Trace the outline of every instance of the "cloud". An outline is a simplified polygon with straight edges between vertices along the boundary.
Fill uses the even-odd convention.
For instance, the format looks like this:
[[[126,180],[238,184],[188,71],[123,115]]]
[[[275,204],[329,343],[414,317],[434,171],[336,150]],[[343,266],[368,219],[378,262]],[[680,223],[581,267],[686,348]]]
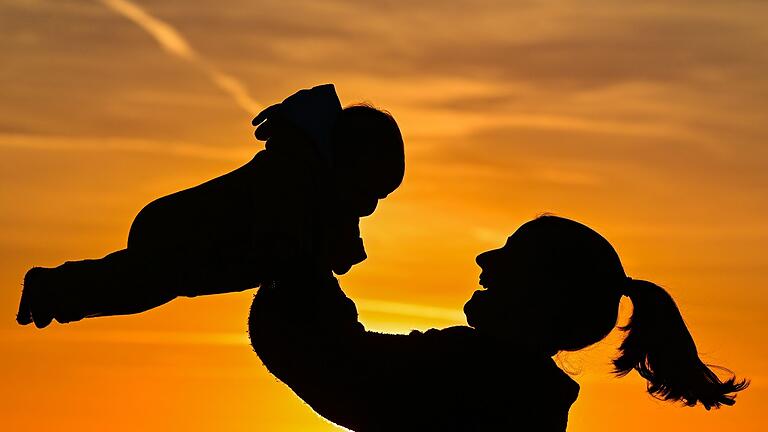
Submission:
[[[249,345],[249,340],[246,332],[211,332],[189,331],[171,331],[151,330],[147,331],[131,330],[92,330],[71,332],[63,328],[55,327],[48,330],[48,340],[68,342],[138,344],[151,345]],[[464,323],[464,313],[458,310],[414,304],[368,299],[361,299],[357,301],[358,309],[370,312],[381,313],[403,317],[411,317],[460,323]],[[26,335],[17,331],[0,330],[6,340],[16,340],[24,341],[28,340]]]
[[[149,154],[158,154],[189,157],[202,159],[215,160],[240,161],[245,159],[254,152],[250,147],[223,148],[176,141],[156,141],[144,139],[119,138],[106,136],[102,137],[79,137],[0,133],[0,148],[15,149],[36,150],[48,152],[57,151],[110,152],[123,152]]]
[[[627,82],[664,82],[690,80],[698,81],[703,74],[759,77],[761,64],[765,65],[765,56],[760,55],[756,58],[753,50],[743,43],[760,33],[737,22],[730,22],[726,19],[633,16],[627,15],[580,22],[584,28],[573,28],[560,34],[534,39],[514,37],[469,37],[457,40],[438,40],[426,38],[416,45],[419,49],[406,51],[395,61],[381,67],[395,67],[410,74],[418,67],[421,74],[436,75],[450,74],[497,81],[525,81],[542,86],[568,89],[589,88]]]
[[[187,27],[197,39],[206,40],[204,19],[214,20],[223,30],[219,37],[224,48],[218,59],[245,68],[260,68],[259,62],[245,62],[241,59],[267,52],[278,56],[270,58],[295,75],[304,65],[316,72],[329,71],[404,78],[453,76],[490,80],[502,85],[512,81],[522,81],[567,89],[612,85],[625,82],[699,80],[703,74],[760,77],[767,57],[755,51],[753,41],[764,39],[765,32],[760,21],[723,5],[679,2],[674,5],[652,2],[637,4],[591,1],[577,7],[567,2],[528,2],[466,1],[402,3],[360,2],[351,3],[331,0],[319,7],[308,1],[292,2],[288,9],[301,8],[302,15],[287,13],[286,2],[259,2],[257,6],[236,0],[230,9],[238,12],[224,11],[215,4],[191,4],[183,10],[173,10],[174,21]],[[766,9],[753,3],[741,7],[758,15]]]
[[[464,321],[464,313],[459,309],[454,309],[406,303],[369,299],[360,299],[356,302],[360,310],[378,313],[382,313],[402,316],[407,317],[415,317],[427,319],[435,319],[460,323]]]

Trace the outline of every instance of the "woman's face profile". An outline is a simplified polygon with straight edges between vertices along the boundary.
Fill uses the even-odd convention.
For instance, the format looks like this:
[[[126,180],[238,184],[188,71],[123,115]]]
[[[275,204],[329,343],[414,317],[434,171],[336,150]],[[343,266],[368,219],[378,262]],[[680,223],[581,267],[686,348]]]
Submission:
[[[476,257],[476,262],[480,268],[479,283],[482,288],[476,291],[464,307],[465,314],[470,325],[481,331],[503,337],[511,336],[519,332],[541,316],[540,296],[531,274],[534,267],[530,261],[531,257],[525,253],[526,243],[518,231],[509,238],[503,247],[484,252]]]
[[[551,350],[556,349],[583,314],[588,315],[602,311],[599,307],[607,299],[618,304],[618,294],[614,284],[626,277],[614,250],[604,238],[589,228],[573,221],[547,216],[526,223],[507,239],[503,247],[482,253],[475,258],[480,270],[479,282],[483,289],[476,291],[464,307],[467,322],[479,332],[497,339],[512,340],[537,349]],[[607,287],[610,295],[604,296],[602,287]]]
[[[503,290],[510,282],[512,270],[512,246],[510,245],[512,238],[511,236],[502,248],[486,251],[478,255],[475,260],[481,270],[479,277],[479,283],[484,289]]]

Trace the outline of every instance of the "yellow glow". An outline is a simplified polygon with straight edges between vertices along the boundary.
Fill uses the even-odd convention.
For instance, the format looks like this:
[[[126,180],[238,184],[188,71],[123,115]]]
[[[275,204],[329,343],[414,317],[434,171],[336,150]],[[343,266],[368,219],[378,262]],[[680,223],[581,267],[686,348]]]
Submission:
[[[369,330],[401,332],[463,324],[462,306],[477,286],[476,254],[499,246],[518,225],[546,211],[588,223],[615,245],[630,276],[654,281],[668,288],[680,305],[705,360],[728,367],[754,382],[733,407],[711,412],[660,403],[647,396],[640,377],[612,378],[608,364],[620,340],[617,332],[596,347],[557,358],[582,386],[570,415],[569,432],[677,430],[762,432],[765,425],[768,313],[768,199],[765,50],[756,41],[765,40],[768,5],[758,2],[586,2],[428,2],[254,1],[208,2],[104,0],[100,2],[13,1],[0,3],[0,53],[0,284],[0,378],[0,414],[3,430],[128,430],[336,431],[268,373],[247,343],[246,322],[252,293],[179,300],[140,316],[95,319],[39,331],[13,323],[23,275],[31,265],[55,266],[67,260],[97,257],[124,246],[133,216],[150,200],[213,178],[244,164],[262,145],[253,139],[250,118],[263,106],[278,102],[297,89],[333,81],[345,105],[366,100],[394,113],[406,138],[407,166],[406,181],[361,224],[369,259],[339,279]]]

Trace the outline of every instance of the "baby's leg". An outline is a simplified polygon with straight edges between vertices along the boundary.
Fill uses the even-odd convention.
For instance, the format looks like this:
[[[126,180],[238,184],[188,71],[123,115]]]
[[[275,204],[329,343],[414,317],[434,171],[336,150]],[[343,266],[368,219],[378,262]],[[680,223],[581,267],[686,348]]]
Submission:
[[[127,250],[121,250],[110,254],[100,259],[67,262],[55,268],[33,268],[26,275],[17,321],[21,324],[27,324],[33,321],[39,327],[45,327],[54,319],[62,323],[76,321],[88,317],[132,314],[142,312],[164,304],[177,296],[171,288],[175,273],[172,269],[165,269],[151,261],[131,253]]]
[[[262,151],[249,163],[234,171],[201,184],[157,199],[145,206],[134,219],[129,232],[127,248],[134,260],[139,259],[141,264],[148,267],[152,277],[161,277],[171,284],[178,295],[192,296],[240,291],[257,286],[265,266],[269,264],[270,234],[276,230],[270,223],[272,218],[282,210],[269,195],[274,187],[269,181],[271,167]]]

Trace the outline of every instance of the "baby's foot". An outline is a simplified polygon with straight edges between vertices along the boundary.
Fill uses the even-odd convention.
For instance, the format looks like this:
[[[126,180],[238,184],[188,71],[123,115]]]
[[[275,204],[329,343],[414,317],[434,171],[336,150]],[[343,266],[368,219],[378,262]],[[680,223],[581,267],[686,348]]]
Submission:
[[[33,322],[39,328],[43,328],[50,324],[54,317],[53,308],[53,303],[50,294],[50,288],[47,283],[48,281],[47,274],[51,269],[38,267],[34,267],[27,272],[25,276],[22,294],[17,315],[17,322],[22,325],[27,325]]]

